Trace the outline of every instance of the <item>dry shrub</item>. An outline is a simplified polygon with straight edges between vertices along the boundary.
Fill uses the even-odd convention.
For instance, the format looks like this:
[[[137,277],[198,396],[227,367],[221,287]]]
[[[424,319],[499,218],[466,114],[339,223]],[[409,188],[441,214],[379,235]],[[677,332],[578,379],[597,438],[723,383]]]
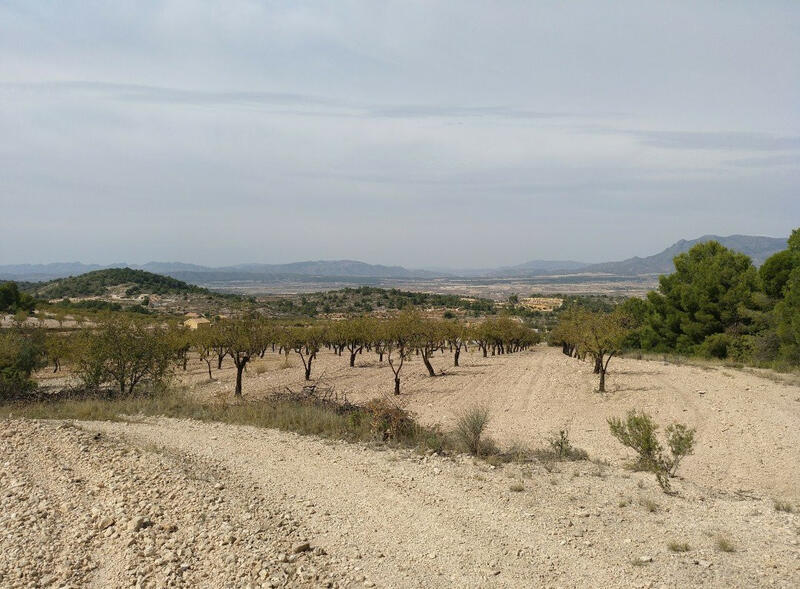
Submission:
[[[377,398],[371,400],[364,405],[364,409],[368,415],[371,431],[384,440],[394,440],[405,439],[413,436],[416,428],[415,422],[408,411],[386,398]]]
[[[483,434],[490,421],[490,417],[488,408],[479,406],[475,406],[468,409],[458,417],[454,433],[455,439],[464,451],[475,456],[480,456],[487,450],[494,448],[494,444],[487,443],[483,438]]]

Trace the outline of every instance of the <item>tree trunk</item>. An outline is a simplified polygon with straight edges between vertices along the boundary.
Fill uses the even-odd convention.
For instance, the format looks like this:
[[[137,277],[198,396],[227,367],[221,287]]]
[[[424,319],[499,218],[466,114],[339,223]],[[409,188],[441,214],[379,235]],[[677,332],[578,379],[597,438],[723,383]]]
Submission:
[[[394,394],[396,395],[400,395],[400,379],[397,375],[395,378],[395,383]]]
[[[210,360],[206,360],[207,365],[208,369],[209,380],[211,380],[213,379],[211,369],[211,362]]]
[[[312,365],[313,355],[309,356],[309,357],[305,367],[305,380],[310,382]]]
[[[603,363],[602,358],[601,356],[597,356],[596,358],[595,356],[595,363],[593,373],[595,374],[599,374],[604,371],[603,370]]]
[[[383,351],[379,352],[379,362],[383,362],[383,357],[384,353],[382,352]]]
[[[425,365],[428,371],[430,376],[432,377],[436,376],[436,374],[429,360],[427,353],[423,352],[422,354],[422,358]]]
[[[217,368],[219,370],[221,370],[222,366],[222,363],[224,358],[224,354],[222,355],[218,354],[217,357],[218,357]]]
[[[350,357],[350,361],[349,363],[350,367],[354,367],[355,363],[356,355],[356,351],[351,350]]]
[[[457,367],[459,366],[459,364],[460,348],[457,347],[455,350],[454,357],[454,366]]]
[[[600,373],[600,377],[599,392],[605,392],[605,378],[606,372],[604,368],[601,368]]]
[[[242,397],[242,374],[246,363],[241,363],[236,365],[237,371],[236,377],[235,392],[235,397]]]

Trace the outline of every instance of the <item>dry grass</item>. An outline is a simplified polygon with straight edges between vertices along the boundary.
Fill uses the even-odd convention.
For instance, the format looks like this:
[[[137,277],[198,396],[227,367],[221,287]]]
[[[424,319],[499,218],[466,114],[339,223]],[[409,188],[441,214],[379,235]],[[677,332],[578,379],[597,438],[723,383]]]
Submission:
[[[667,545],[670,551],[678,553],[688,552],[690,549],[689,543],[678,541],[670,541]]]
[[[158,395],[105,399],[106,398],[70,399],[0,406],[0,417],[22,417],[35,419],[129,421],[145,417],[157,416],[194,419],[232,424],[272,428],[329,438],[368,442],[377,441],[407,447],[440,450],[449,449],[445,435],[433,428],[425,428],[415,423],[399,432],[393,437],[387,438],[384,431],[376,431],[369,410],[360,406],[342,406],[275,398],[250,402],[222,403],[200,403],[179,392],[173,392]]]
[[[518,482],[510,485],[509,490],[513,492],[523,492],[525,489],[524,483]]]
[[[650,513],[656,513],[660,508],[659,504],[652,500],[648,498],[641,498],[639,501],[640,505],[646,509]]]
[[[731,553],[736,551],[735,546],[732,541],[723,535],[718,535],[716,538],[715,545],[717,549],[722,552]]]
[[[795,506],[791,503],[786,501],[776,500],[774,502],[774,509],[779,512],[792,513],[796,512]]]

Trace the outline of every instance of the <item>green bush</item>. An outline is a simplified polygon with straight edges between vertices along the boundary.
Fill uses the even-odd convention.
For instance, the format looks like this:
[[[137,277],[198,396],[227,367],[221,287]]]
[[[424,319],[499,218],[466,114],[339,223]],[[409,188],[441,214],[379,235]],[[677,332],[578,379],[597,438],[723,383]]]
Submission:
[[[0,401],[15,399],[36,388],[36,384],[30,377],[33,371],[45,365],[45,348],[43,335],[38,330],[27,332],[20,329],[11,329],[7,330],[0,330]]]
[[[634,450],[638,456],[636,467],[653,473],[662,489],[669,494],[671,490],[669,478],[674,475],[683,457],[693,453],[695,438],[695,430],[678,423],[671,424],[666,430],[668,446],[670,450],[670,456],[666,455],[663,448],[656,435],[658,426],[647,413],[631,410],[625,420],[614,418],[608,420],[611,434],[625,446]]]

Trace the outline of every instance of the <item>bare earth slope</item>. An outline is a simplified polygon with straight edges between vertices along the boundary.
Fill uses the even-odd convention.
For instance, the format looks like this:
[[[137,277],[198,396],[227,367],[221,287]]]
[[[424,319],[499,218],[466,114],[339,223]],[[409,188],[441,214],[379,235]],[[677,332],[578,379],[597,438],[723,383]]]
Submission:
[[[384,451],[268,430],[163,419],[133,423],[81,422],[77,428],[47,422],[1,421],[0,488],[0,586],[59,586],[225,586],[552,587],[796,586],[800,581],[798,514],[776,512],[769,500],[708,493],[691,483],[678,483],[679,497],[664,497],[650,476],[585,462],[564,464],[552,473],[539,466],[506,466],[499,470],[464,458],[421,457],[406,451]],[[737,550],[727,554],[714,549],[718,534],[732,540]],[[690,551],[676,554],[666,547],[669,540],[688,542]],[[311,550],[288,556],[302,541],[309,541]],[[512,493],[510,484],[521,483],[525,490]]]

